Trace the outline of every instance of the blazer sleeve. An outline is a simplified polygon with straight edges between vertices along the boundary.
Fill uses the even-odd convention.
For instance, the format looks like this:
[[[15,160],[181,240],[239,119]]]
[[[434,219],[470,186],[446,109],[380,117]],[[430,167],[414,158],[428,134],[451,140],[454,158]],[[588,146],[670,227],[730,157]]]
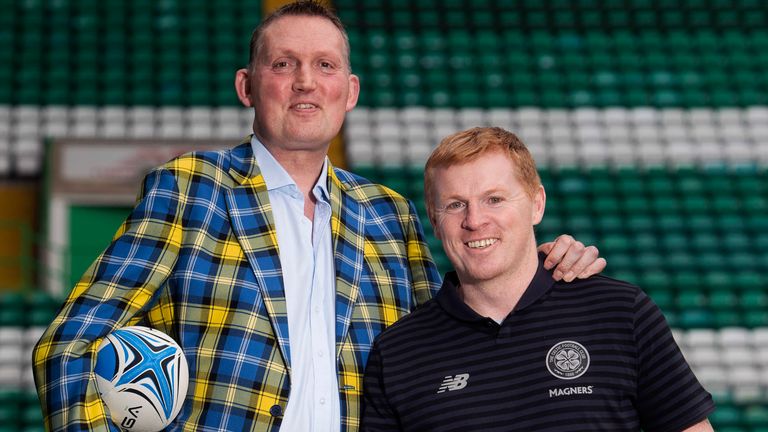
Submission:
[[[128,324],[131,319],[150,308],[176,263],[181,244],[182,234],[180,209],[183,202],[175,176],[168,169],[160,168],[145,176],[138,202],[107,248],[90,267],[68,296],[62,308],[34,348],[33,359],[35,381],[45,417],[46,429],[54,431],[73,430],[83,431],[104,430],[119,430],[108,418],[95,386],[93,370],[96,349],[102,338],[115,329]]]
[[[409,209],[407,233],[407,253],[408,263],[412,277],[412,291],[414,298],[414,304],[419,306],[434,297],[439,290],[442,282],[439,271],[432,257],[425,239],[424,230],[415,208],[412,202],[408,201]]]

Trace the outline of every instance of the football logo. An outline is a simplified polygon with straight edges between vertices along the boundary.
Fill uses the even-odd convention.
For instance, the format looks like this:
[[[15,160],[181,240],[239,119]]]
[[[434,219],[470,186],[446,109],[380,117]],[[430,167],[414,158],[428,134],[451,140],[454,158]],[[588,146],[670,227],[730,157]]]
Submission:
[[[588,352],[584,346],[574,341],[561,341],[553,346],[549,351],[546,357],[546,366],[550,373],[557,378],[567,380],[575,379],[583,375],[588,369],[590,362],[590,357]]]

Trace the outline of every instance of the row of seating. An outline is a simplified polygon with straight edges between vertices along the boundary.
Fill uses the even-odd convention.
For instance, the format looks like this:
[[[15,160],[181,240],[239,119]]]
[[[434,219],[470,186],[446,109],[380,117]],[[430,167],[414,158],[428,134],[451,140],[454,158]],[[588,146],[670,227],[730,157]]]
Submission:
[[[413,23],[427,28],[464,25],[477,28],[502,24],[525,29],[549,29],[630,28],[643,29],[668,28],[705,29],[760,28],[766,21],[764,5],[753,0],[743,0],[712,5],[706,0],[680,2],[644,0],[640,1],[564,1],[560,0],[519,2],[508,0],[485,0],[477,3],[464,0],[453,0],[445,2],[428,1],[415,4],[399,1],[382,3],[373,1],[355,2],[351,0],[336,1],[340,9],[339,14],[347,22],[374,27],[385,27]]]
[[[582,30],[567,30],[567,24],[529,30],[526,23],[536,24],[539,15],[566,22],[591,16],[606,17],[644,15],[651,6],[617,8],[598,3],[549,11],[546,6],[500,6],[493,2],[483,6],[436,5],[437,27],[431,28],[406,16],[424,19],[434,15],[418,7],[381,7],[379,2],[337,6],[349,29],[354,69],[363,77],[362,106],[471,106],[500,107],[533,105],[557,107],[634,105],[677,106],[764,105],[768,99],[768,32],[764,28],[750,29],[748,23],[731,30],[713,25],[690,29],[664,22],[663,15],[671,14],[685,21],[705,14],[748,21],[767,15],[767,9],[750,4],[714,11],[671,7],[649,23],[649,29],[621,30],[597,22]],[[214,8],[195,2],[122,2],[110,7],[71,6],[66,2],[43,0],[9,4],[0,24],[5,30],[0,33],[0,103],[54,105],[136,105],[233,106],[239,104],[232,91],[233,72],[248,61],[247,42],[259,15],[259,7],[239,0]],[[492,20],[473,30],[465,29],[474,16],[487,16]],[[380,19],[391,23],[382,27],[368,21]],[[456,22],[444,19],[446,14],[456,15]],[[559,12],[577,18],[557,18]],[[514,25],[517,16],[522,25]]]
[[[768,93],[761,89],[747,88],[734,91],[727,89],[704,91],[693,88],[674,90],[647,91],[641,88],[629,89],[625,91],[616,90],[584,89],[562,90],[555,88],[520,89],[488,87],[477,88],[452,87],[405,89],[362,85],[364,90],[360,97],[360,104],[368,106],[387,106],[404,107],[412,105],[420,105],[432,107],[455,106],[468,106],[488,108],[534,106],[554,108],[568,108],[589,105],[601,107],[646,105],[662,108],[680,106],[686,107],[709,106],[743,106],[768,104]]]
[[[387,166],[422,165],[432,148],[446,135],[465,128],[481,125],[496,125],[517,132],[531,149],[541,166],[571,166],[576,163],[588,165],[660,165],[669,163],[703,165],[721,162],[737,165],[768,162],[768,110],[763,105],[741,109],[656,109],[645,107],[628,109],[616,107],[607,109],[581,108],[573,110],[533,108],[484,110],[475,108],[453,109],[429,109],[425,107],[412,107],[401,111],[391,108],[358,107],[349,114],[345,129],[348,157],[352,166],[383,165]],[[0,174],[36,175],[40,172],[44,139],[60,137],[161,139],[242,139],[252,128],[252,111],[244,108],[226,107],[113,107],[76,106],[7,106],[0,106]]]
[[[570,31],[561,29],[524,31],[511,26],[490,27],[474,30],[461,26],[446,29],[442,32],[410,25],[406,22],[392,28],[380,29],[350,25],[350,36],[357,43],[352,47],[372,53],[379,50],[391,50],[401,52],[439,52],[449,48],[464,50],[473,46],[484,51],[507,47],[513,50],[509,55],[543,52],[552,52],[564,54],[581,54],[589,56],[607,51],[633,50],[640,54],[649,54],[679,50],[689,50],[705,56],[707,60],[715,53],[722,53],[728,58],[736,53],[755,52],[768,44],[768,33],[764,29],[753,31],[719,31],[715,29],[683,30],[665,27],[646,31],[594,29],[583,31]],[[683,52],[684,56],[691,52]]]
[[[614,124],[629,124],[637,127],[648,126],[691,125],[697,128],[708,127],[728,128],[746,123],[755,126],[768,122],[768,106],[751,106],[743,108],[733,108],[723,107],[715,108],[699,107],[687,109],[677,108],[628,107],[616,106],[601,109],[587,106],[570,109],[547,109],[535,106],[528,106],[515,109],[509,108],[482,109],[474,107],[446,108],[428,108],[421,106],[412,106],[404,108],[358,106],[348,114],[349,123],[371,123],[381,125],[405,126],[415,124],[450,125],[456,123],[473,125],[490,123],[503,125],[513,124],[523,127],[533,127],[539,125],[549,127],[557,127],[570,124],[577,125],[597,125],[608,127]],[[43,108],[47,111],[54,108]]]
[[[134,107],[118,106],[99,108],[92,106],[37,106],[33,105],[11,106],[0,106],[0,176],[35,177],[40,175],[43,165],[43,156],[46,138],[171,139],[213,139],[232,140],[233,146],[252,131],[253,110],[232,107],[199,107],[189,108],[169,107],[157,108],[149,106]]]
[[[142,138],[210,138],[217,137],[226,138],[241,137],[250,130],[253,119],[253,109],[230,107],[197,107],[189,108],[141,106],[137,107],[115,106],[106,107],[84,106],[44,106],[27,105],[23,106],[0,106],[0,137],[23,138],[65,137]]]
[[[459,130],[482,125],[499,126],[515,132],[525,141],[541,166],[595,165],[662,165],[666,163],[704,165],[722,162],[733,165],[765,164],[768,160],[768,110],[763,106],[740,109],[696,109],[610,108],[602,110],[583,108],[571,110],[531,108],[511,109],[507,108],[487,109],[468,108],[458,109],[431,109],[423,107],[410,107],[400,111],[390,108],[357,108],[350,113],[344,130],[350,162],[355,166],[383,165],[387,166],[420,165],[435,145],[445,136]]]
[[[134,1],[114,0],[104,3],[89,1],[32,0],[23,2],[11,1],[1,7],[0,29],[0,103],[55,105],[83,104],[92,105],[146,105],[233,106],[239,104],[232,89],[234,72],[248,62],[248,41],[261,16],[261,2],[230,0],[214,3],[197,1]]]
[[[725,9],[744,11],[760,10],[764,4],[759,0],[574,0],[425,0],[418,2],[410,2],[406,0],[392,0],[387,2],[344,0],[337,0],[333,3],[341,10],[353,8],[397,10],[412,9],[421,12],[438,9],[473,9],[498,11],[502,10],[545,11],[568,10],[578,11],[599,10],[675,10],[688,11],[706,9],[704,10],[719,11]]]

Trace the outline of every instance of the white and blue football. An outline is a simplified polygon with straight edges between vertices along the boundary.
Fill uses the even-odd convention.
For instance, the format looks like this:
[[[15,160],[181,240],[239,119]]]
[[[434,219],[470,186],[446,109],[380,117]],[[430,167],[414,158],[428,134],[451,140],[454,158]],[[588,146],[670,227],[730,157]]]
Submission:
[[[186,396],[189,378],[187,361],[181,349],[173,339],[159,330],[138,326],[129,326],[117,330],[109,334],[99,345],[95,370],[97,387],[103,401],[106,405],[113,421],[122,431],[149,432],[157,432],[168,426],[178,414]]]

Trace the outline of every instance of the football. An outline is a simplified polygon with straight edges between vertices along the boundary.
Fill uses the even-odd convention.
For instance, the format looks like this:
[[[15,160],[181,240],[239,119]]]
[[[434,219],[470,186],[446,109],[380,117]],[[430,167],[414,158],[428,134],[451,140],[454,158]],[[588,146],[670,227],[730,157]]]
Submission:
[[[181,349],[173,339],[159,330],[137,326],[129,326],[117,330],[109,334],[99,345],[95,370],[97,387],[114,423],[124,431],[147,432],[156,432],[162,430],[178,415],[186,396],[188,385],[188,365]]]

